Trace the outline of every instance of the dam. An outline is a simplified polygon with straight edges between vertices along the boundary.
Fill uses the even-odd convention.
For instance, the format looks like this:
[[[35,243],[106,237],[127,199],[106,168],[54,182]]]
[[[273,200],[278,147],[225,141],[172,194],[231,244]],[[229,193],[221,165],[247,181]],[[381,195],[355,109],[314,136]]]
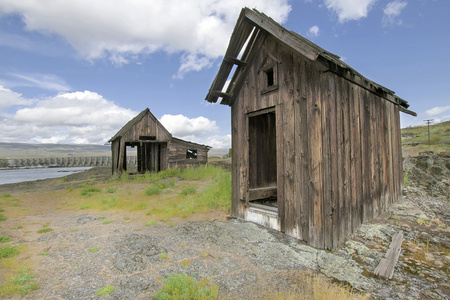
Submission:
[[[48,167],[104,167],[112,165],[112,161],[111,156],[96,156],[94,157],[70,157],[48,158],[29,158],[7,159],[8,164],[7,168],[25,168]],[[127,164],[132,165],[136,165],[137,161],[137,156],[127,156]]]

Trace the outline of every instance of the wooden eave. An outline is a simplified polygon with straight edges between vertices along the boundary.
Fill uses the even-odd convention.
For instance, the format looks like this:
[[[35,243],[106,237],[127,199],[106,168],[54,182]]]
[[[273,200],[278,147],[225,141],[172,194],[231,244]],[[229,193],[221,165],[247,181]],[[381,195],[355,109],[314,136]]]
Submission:
[[[205,145],[192,142],[184,140],[178,138],[172,137],[172,141],[176,143],[181,143],[187,146],[191,145],[196,147],[199,148],[203,148],[207,151],[209,151],[212,147]]]
[[[117,132],[108,142],[109,143],[121,138],[123,136],[135,125],[142,120],[142,118],[148,114],[149,114],[151,118],[155,123],[155,124],[161,128],[166,132],[168,136],[171,136],[170,132],[167,131],[167,130],[158,120],[150,111],[148,107],[140,113],[135,117],[132,119]]]
[[[416,117],[416,113],[407,109],[409,106],[408,102],[395,95],[394,92],[364,77],[355,70],[340,60],[340,57],[323,49],[295,32],[289,31],[269,17],[255,9],[243,8],[234,29],[222,63],[205,99],[212,103],[216,103],[220,97],[222,99],[220,103],[231,106],[234,102],[244,82],[246,76],[267,35],[271,35],[296,53],[309,59],[316,62],[324,72],[332,72],[366,89],[399,106],[401,111]],[[226,91],[223,91],[225,84],[235,64],[236,69]],[[242,55],[239,59],[239,54],[243,51]]]

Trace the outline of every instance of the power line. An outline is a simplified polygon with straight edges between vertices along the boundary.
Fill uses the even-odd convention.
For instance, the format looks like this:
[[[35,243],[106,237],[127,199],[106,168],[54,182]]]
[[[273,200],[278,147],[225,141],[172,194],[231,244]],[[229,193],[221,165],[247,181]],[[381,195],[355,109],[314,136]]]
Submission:
[[[430,147],[430,124],[432,124],[434,120],[435,119],[428,119],[423,121],[427,122],[428,130],[428,144]]]

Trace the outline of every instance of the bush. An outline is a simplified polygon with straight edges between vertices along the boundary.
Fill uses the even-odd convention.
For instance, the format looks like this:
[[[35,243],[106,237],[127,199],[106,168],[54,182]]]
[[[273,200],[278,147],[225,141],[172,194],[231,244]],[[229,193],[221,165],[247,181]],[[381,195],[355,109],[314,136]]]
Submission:
[[[19,254],[19,251],[16,246],[5,245],[7,246],[0,247],[0,258],[6,258],[15,256]]]
[[[101,189],[97,187],[93,186],[91,186],[83,189],[80,193],[80,195],[85,197],[89,197],[93,195],[98,192],[101,192]]]
[[[155,185],[151,186],[149,186],[146,191],[146,195],[149,196],[160,194],[161,190],[161,188],[159,186]]]
[[[203,279],[198,282],[193,278],[184,273],[182,274],[175,274],[170,276],[165,280],[163,282],[163,288],[155,294],[154,293],[154,298],[158,300],[161,299],[184,299],[188,300],[207,299],[217,299],[218,293],[218,288],[216,284],[212,283],[205,279]]]
[[[5,235],[0,234],[0,243],[3,243],[8,242],[12,239],[11,238]]]

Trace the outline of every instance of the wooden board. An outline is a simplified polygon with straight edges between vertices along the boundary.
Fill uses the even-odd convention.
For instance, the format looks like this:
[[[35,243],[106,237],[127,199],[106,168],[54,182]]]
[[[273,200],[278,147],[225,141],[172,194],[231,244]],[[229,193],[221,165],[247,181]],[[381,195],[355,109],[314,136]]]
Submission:
[[[401,231],[393,235],[392,241],[387,252],[386,253],[384,258],[380,262],[376,269],[375,268],[374,274],[387,278],[391,279],[393,276],[394,270],[401,252],[401,245],[403,241],[403,232]]]

